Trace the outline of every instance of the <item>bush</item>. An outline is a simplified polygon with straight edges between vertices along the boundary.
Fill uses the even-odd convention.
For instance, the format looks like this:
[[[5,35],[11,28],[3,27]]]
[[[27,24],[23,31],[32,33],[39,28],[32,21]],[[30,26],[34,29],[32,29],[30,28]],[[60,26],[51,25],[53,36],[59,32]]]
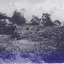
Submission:
[[[19,12],[15,11],[12,17],[12,22],[18,25],[21,25],[26,23],[26,18],[25,20],[24,16],[21,16],[23,15]]]

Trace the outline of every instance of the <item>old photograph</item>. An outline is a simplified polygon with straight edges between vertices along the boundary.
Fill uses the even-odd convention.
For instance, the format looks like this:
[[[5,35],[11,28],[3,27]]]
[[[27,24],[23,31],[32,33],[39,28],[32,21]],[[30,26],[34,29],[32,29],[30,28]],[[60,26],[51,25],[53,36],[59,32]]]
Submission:
[[[0,0],[0,64],[34,64],[39,63],[37,64],[42,63],[40,64],[49,63],[64,63],[64,0]]]

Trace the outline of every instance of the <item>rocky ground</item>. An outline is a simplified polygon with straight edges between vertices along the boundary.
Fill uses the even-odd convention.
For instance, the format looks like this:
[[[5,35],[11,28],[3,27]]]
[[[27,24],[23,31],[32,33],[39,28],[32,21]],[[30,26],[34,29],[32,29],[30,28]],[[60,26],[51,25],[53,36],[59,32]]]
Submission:
[[[41,61],[37,60],[41,58],[39,56],[38,59],[36,59],[36,55],[34,53],[31,52],[36,51],[36,49],[35,48],[37,48],[36,46],[38,46],[40,44],[36,42],[32,42],[32,41],[24,40],[23,38],[22,40],[11,40],[9,35],[0,35],[0,47],[2,48],[0,50],[1,52],[4,52],[2,54],[0,53],[0,63],[10,63],[10,62],[13,63],[13,62],[16,62],[16,63],[25,63],[25,62],[29,63],[29,62],[32,63],[32,62],[45,62],[41,60]],[[12,55],[11,55],[12,56],[7,58],[8,53],[9,55],[10,56],[10,53],[12,53]],[[32,51],[30,52],[30,51]],[[11,52],[9,53],[9,52]],[[28,52],[28,53],[27,52]],[[3,55],[2,55],[3,54]],[[14,55],[14,56],[13,55]],[[5,58],[6,58],[6,59]]]
[[[35,42],[28,40],[24,39],[18,40],[11,40],[11,39],[10,35],[0,35],[0,51],[3,53],[0,53],[0,59],[1,63],[14,63],[12,62],[21,63],[23,62],[24,64],[24,62],[31,63],[42,63],[46,62],[42,59],[42,55],[40,53],[44,51],[44,48],[47,49],[47,47],[44,43],[43,45],[40,44],[40,42]],[[48,48],[52,49],[49,47],[48,47]],[[40,45],[42,46],[40,47]],[[8,56],[9,54],[9,58]],[[42,47],[42,50],[41,48]],[[53,47],[53,49],[54,49],[54,48]]]
[[[0,35],[0,59],[1,63],[5,62],[6,63],[12,62],[11,63],[15,62],[18,63],[16,62],[23,63],[21,62],[25,63],[23,62],[29,63],[27,62],[34,63],[44,63],[48,62],[51,63],[52,61],[52,63],[56,62],[54,63],[59,62],[64,62],[63,59],[64,61],[64,53],[60,53],[59,51],[64,51],[63,50],[64,46],[63,44],[64,40],[63,41],[64,37],[63,36],[64,30],[63,31],[64,27],[56,28],[58,29],[49,27],[47,28],[49,29],[45,28],[46,30],[47,31],[43,32],[43,36],[38,36],[40,35],[36,34],[36,31],[33,31],[32,33],[32,30],[30,34],[28,30],[28,34],[27,32],[25,33],[29,35],[27,35],[27,38],[25,38],[18,40],[14,39],[9,35]],[[57,49],[59,50],[58,52]]]

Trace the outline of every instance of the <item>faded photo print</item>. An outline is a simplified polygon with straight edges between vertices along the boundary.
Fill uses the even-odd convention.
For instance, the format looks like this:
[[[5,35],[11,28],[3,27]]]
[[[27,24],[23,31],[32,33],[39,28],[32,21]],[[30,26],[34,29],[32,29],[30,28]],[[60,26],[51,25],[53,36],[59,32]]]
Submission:
[[[55,63],[64,63],[64,0],[0,0],[0,64],[42,64],[46,63],[44,64]]]

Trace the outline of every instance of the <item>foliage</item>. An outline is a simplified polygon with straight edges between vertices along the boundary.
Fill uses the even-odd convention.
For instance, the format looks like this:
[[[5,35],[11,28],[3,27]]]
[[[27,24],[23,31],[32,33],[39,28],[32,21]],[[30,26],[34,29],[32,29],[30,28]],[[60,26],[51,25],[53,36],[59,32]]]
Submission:
[[[21,25],[26,23],[26,18],[25,20],[24,16],[21,16],[23,15],[19,12],[18,12],[15,10],[13,14],[12,19],[13,23],[18,24],[16,25]]]
[[[25,25],[26,19],[24,17],[24,15],[23,17],[21,13],[20,15],[20,12],[15,11],[12,17],[12,19],[13,23],[18,25],[19,28],[19,24],[20,26],[21,24],[20,29],[15,27],[16,26],[10,25],[12,26],[8,25],[9,26],[5,25],[2,25],[3,29],[5,32],[2,32],[2,29],[0,29],[2,33],[9,34],[13,34],[12,37],[20,39],[24,39],[24,38],[31,41],[39,43],[39,45],[35,47],[39,48],[38,49],[37,51],[64,51],[64,26],[61,26],[59,27],[55,25],[54,24],[51,20],[50,15],[51,14],[46,13],[45,15],[45,12],[40,20],[38,17],[34,16],[33,17],[31,20],[31,25],[26,26],[28,25],[26,23]],[[40,22],[42,18],[42,24],[44,24],[44,26],[42,25],[41,27]],[[54,21],[56,22],[60,24],[61,24],[61,22],[57,20],[58,21]],[[15,28],[18,29],[15,33]],[[1,25],[1,24],[0,22],[0,27]],[[2,23],[2,24],[6,24],[4,23]]]
[[[64,32],[64,26],[60,27],[55,26],[43,27],[42,31],[41,29],[41,33],[42,35],[41,36],[37,34],[40,32],[40,28],[38,32],[36,27],[35,29],[36,26],[35,26],[32,31],[31,31],[26,32],[27,37],[25,38],[27,39],[35,42],[39,42],[40,44],[39,48],[40,48],[40,51],[64,51],[64,34],[63,36]],[[30,30],[30,28],[28,29]],[[40,47],[40,46],[41,46],[42,47]]]
[[[33,17],[31,20],[31,25],[39,25],[40,23],[40,19],[36,16],[33,15],[32,17]]]
[[[50,14],[46,13],[43,13],[41,20],[42,18],[42,22],[40,22],[46,26],[50,26],[54,24],[53,23],[50,18]]]

